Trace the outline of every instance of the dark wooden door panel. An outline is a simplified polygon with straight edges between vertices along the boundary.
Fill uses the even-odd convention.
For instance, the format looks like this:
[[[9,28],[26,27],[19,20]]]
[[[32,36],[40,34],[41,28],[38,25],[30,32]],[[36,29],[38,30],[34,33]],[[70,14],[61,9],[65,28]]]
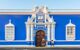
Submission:
[[[45,38],[45,32],[41,30],[40,30],[36,32],[36,45],[37,47],[40,46],[44,45],[45,46],[44,44],[46,43]],[[43,41],[43,39],[44,39],[44,40]]]

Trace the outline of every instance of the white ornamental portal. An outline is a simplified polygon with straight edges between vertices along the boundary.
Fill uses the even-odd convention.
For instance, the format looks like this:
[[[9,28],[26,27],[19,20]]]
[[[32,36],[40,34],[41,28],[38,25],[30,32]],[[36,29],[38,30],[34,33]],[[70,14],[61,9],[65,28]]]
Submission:
[[[46,35],[47,38],[45,39],[46,41],[46,46],[49,46],[49,42],[56,40],[55,39],[55,26],[56,22],[54,21],[53,17],[50,17],[47,10],[48,10],[48,8],[44,6],[40,6],[42,7],[36,7],[32,10],[33,12],[31,19],[29,16],[27,22],[25,22],[26,26],[26,41],[36,42],[35,41],[36,36],[35,38],[36,34],[36,32],[40,30],[44,31]],[[36,29],[36,30],[34,29],[35,27]],[[33,43],[32,45],[34,45]],[[38,28],[39,29],[37,29],[37,28]],[[44,40],[44,39],[43,38],[43,40]]]

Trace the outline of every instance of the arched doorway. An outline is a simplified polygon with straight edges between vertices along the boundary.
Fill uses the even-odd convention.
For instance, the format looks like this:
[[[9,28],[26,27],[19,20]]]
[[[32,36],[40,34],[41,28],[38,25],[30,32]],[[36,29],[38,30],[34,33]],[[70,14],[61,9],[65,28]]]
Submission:
[[[35,43],[36,47],[44,47],[46,44],[45,36],[45,32],[42,30],[40,30],[36,32],[36,38]]]

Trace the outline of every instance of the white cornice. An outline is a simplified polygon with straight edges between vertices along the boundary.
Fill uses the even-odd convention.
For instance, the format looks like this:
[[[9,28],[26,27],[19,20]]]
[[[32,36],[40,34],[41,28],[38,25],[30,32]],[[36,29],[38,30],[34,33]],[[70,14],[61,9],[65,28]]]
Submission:
[[[32,12],[32,9],[0,9],[0,12]],[[48,11],[55,12],[80,12],[80,9],[48,9]]]
[[[32,14],[35,13],[31,10],[33,9],[0,9],[0,14]],[[80,14],[80,9],[48,9],[49,14]]]

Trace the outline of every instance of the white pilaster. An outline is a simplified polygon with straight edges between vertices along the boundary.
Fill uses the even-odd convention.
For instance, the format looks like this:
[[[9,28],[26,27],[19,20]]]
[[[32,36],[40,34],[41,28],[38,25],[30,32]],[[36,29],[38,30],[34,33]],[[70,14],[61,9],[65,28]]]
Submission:
[[[30,27],[27,23],[26,28],[26,41],[30,41]]]
[[[48,24],[47,29],[47,41],[50,41],[50,24]]]
[[[33,36],[33,24],[31,24],[31,41],[34,41]]]
[[[34,47],[35,46],[33,42],[34,42],[33,30],[33,24],[29,25],[31,26],[31,37],[30,35],[31,39],[30,42],[31,40],[31,47]]]
[[[56,21],[53,26],[54,30],[53,28],[54,35],[53,33],[54,38],[54,42],[56,40],[55,37],[55,29],[56,25],[55,27],[56,23]]]
[[[55,41],[55,24],[52,23],[51,26],[51,40]]]
[[[54,31],[53,24],[51,24],[51,40],[54,40],[54,36],[52,35],[54,35]]]
[[[50,41],[50,23],[48,23],[47,26],[47,39],[46,46],[49,47],[51,46],[47,43]]]

